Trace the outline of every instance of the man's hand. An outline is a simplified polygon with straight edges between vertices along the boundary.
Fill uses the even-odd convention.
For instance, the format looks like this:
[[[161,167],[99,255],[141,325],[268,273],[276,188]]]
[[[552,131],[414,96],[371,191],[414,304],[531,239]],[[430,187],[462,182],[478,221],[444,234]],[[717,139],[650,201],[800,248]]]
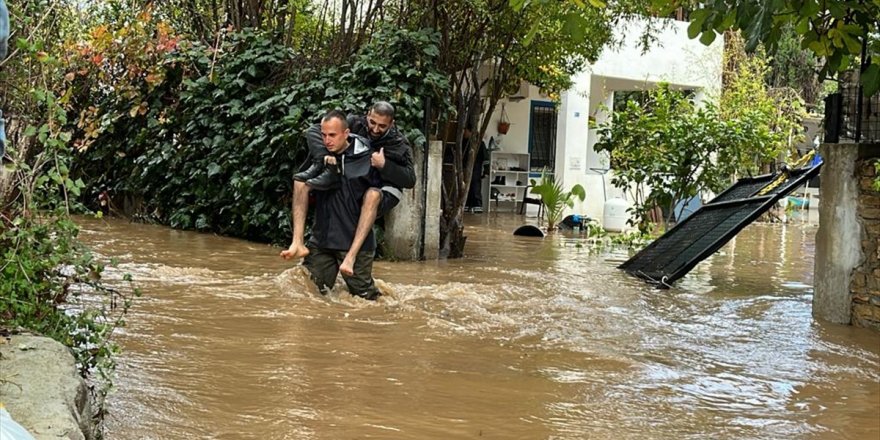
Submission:
[[[371,165],[375,168],[380,170],[384,168],[385,164],[384,148],[382,148],[377,152],[372,153],[371,158]]]
[[[335,156],[331,155],[325,155],[324,157],[324,161],[325,165],[335,165],[337,164],[337,160]]]

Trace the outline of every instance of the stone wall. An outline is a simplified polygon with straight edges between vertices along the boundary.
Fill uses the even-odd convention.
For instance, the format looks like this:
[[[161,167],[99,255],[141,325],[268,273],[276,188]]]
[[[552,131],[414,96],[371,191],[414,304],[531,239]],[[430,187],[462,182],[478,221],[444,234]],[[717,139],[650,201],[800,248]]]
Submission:
[[[855,166],[856,178],[858,182],[858,201],[857,216],[861,225],[861,246],[863,259],[859,265],[853,270],[851,288],[852,302],[852,324],[858,326],[880,330],[880,245],[880,194],[873,189],[873,182],[877,175],[874,164],[880,159],[880,146],[863,146]]]

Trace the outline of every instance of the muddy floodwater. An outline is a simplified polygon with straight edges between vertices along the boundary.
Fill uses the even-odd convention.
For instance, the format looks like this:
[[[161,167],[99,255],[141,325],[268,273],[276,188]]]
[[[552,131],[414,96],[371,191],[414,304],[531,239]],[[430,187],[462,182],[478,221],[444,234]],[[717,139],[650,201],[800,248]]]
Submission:
[[[376,304],[351,297],[342,288],[324,297],[315,292],[299,268],[278,258],[280,249],[261,244],[116,220],[82,219],[82,237],[103,257],[117,257],[121,265],[107,274],[112,283],[130,272],[143,291],[117,340],[123,348],[107,426],[108,439],[714,439],[880,439],[880,335],[871,331],[815,321],[811,313],[815,224],[754,224],[669,290],[658,290],[614,268],[628,256],[623,252],[590,252],[577,236],[558,235],[543,239],[512,237],[519,216],[468,215],[466,259],[419,262],[376,262],[375,275],[386,294]]]

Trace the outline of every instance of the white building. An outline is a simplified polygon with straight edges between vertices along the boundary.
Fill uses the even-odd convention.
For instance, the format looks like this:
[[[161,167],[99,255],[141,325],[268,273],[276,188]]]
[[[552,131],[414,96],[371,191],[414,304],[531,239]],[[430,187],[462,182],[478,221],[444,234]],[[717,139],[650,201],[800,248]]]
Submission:
[[[588,194],[584,203],[575,206],[575,212],[602,220],[604,201],[613,197],[626,197],[622,192],[611,185],[607,156],[596,153],[593,148],[598,136],[589,127],[590,118],[602,123],[608,116],[602,108],[613,108],[615,92],[644,90],[653,87],[660,82],[666,82],[677,88],[692,90],[697,100],[710,96],[717,96],[721,87],[723,41],[720,35],[710,47],[687,37],[687,22],[672,21],[657,34],[657,42],[643,54],[638,41],[646,22],[632,23],[616,32],[623,43],[620,48],[607,48],[597,62],[573,78],[574,87],[562,93],[558,104],[540,93],[536,87],[529,85],[522,87],[519,95],[501,101],[493,114],[487,134],[500,142],[500,151],[507,153],[530,153],[530,167],[534,172],[547,164],[566,190],[575,184],[581,184]],[[503,109],[511,124],[507,135],[499,135],[496,122],[500,120]],[[490,204],[490,209],[496,209],[489,196],[491,179],[483,179],[484,205]],[[539,171],[531,177],[540,176]]]

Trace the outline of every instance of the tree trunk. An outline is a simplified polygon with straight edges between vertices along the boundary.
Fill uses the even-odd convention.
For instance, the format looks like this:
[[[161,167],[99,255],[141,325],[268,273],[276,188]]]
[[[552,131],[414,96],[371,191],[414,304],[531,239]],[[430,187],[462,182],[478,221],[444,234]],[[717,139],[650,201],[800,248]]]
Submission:
[[[466,239],[463,230],[463,215],[478,149],[488,127],[490,118],[502,94],[502,85],[507,82],[507,64],[503,59],[495,65],[489,78],[480,81],[478,73],[484,62],[483,56],[476,56],[472,66],[463,73],[453,76],[454,91],[457,119],[455,135],[452,139],[444,139],[446,148],[452,148],[452,164],[444,164],[443,212],[440,231],[441,240],[440,255],[449,258],[458,258],[463,257]],[[471,131],[471,146],[466,155],[462,153],[464,145],[463,132],[467,125],[479,128]],[[489,90],[487,98],[480,98],[484,86]]]

